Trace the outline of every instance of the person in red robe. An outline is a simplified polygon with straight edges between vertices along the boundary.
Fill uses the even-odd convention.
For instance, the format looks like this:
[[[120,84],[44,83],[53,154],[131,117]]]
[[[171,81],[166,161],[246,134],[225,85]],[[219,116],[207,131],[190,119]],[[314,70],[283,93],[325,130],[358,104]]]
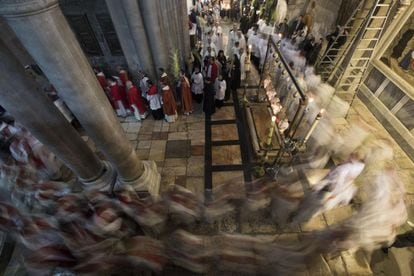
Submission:
[[[112,100],[111,99],[109,91],[108,82],[108,81],[105,75],[102,71],[99,71],[96,75],[97,78],[99,83],[104,91],[106,96],[107,96],[108,100],[111,104],[111,105],[115,110],[115,107]]]
[[[148,113],[147,112],[147,107],[146,107],[141,95],[140,91],[138,89],[135,85],[133,85],[131,81],[126,81],[126,85],[128,89],[128,97],[129,103],[136,119],[139,121],[146,118]]]
[[[106,90],[108,86],[107,84],[107,80],[103,72],[98,72],[96,75],[97,79],[104,91]]]
[[[163,110],[162,108],[160,95],[158,94],[158,90],[157,86],[153,84],[151,80],[148,79],[147,82],[148,89],[147,98],[152,115],[155,121],[156,120],[160,120],[164,117]]]
[[[191,94],[190,85],[189,81],[185,75],[185,71],[181,70],[180,80],[181,94],[181,104],[183,111],[184,114],[188,116],[189,114],[193,112],[192,102],[192,98]]]
[[[127,110],[127,111],[131,109],[129,103],[127,95],[127,90],[128,90],[126,86],[127,81],[129,81],[129,79],[128,72],[120,67],[118,67],[118,84],[122,90],[121,92],[125,94],[122,95],[124,96],[123,101],[124,105]]]
[[[123,97],[121,91],[121,89],[118,84],[116,80],[117,79],[112,78],[110,82],[110,90],[111,98],[115,107],[117,115],[121,117],[126,117],[127,115],[127,113],[123,103]]]
[[[177,113],[176,102],[172,91],[170,87],[170,86],[165,83],[162,83],[163,86],[162,91],[163,91],[162,95],[162,99],[163,109],[165,117],[165,120],[170,123],[175,121],[178,117]]]

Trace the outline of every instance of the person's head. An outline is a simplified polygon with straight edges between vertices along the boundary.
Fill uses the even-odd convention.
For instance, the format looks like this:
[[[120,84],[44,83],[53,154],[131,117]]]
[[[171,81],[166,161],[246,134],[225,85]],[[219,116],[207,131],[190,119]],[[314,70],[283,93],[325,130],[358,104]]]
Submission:
[[[149,79],[147,79],[147,84],[150,88],[153,84],[153,82]]]
[[[109,83],[112,85],[117,83],[117,80],[115,78],[111,77],[109,79]]]
[[[224,55],[224,51],[223,50],[219,50],[218,55],[219,57],[223,57]],[[413,51],[413,53],[414,53],[414,52]]]
[[[218,78],[221,82],[223,80],[223,76],[220,74],[218,77]]]
[[[237,23],[234,23],[233,26],[233,30],[237,30],[238,26],[237,28]]]
[[[241,30],[239,30],[237,31],[237,35],[240,39],[242,37],[242,33]]]
[[[238,48],[240,45],[239,41],[236,41],[235,43],[235,47]]]
[[[194,72],[197,74],[198,73],[200,73],[200,68],[198,66],[194,68]]]
[[[185,76],[185,70],[183,69],[180,70],[180,75],[181,77]]]
[[[127,81],[126,84],[127,89],[130,89],[133,85],[131,81]]]

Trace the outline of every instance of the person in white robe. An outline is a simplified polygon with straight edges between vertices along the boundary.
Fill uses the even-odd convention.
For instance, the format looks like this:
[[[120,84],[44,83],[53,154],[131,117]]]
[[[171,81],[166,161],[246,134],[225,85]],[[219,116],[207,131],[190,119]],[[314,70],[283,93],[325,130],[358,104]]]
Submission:
[[[237,39],[237,24],[233,24],[233,28],[234,29],[230,30],[228,37],[227,46],[226,54],[228,58],[233,56],[233,48]]]
[[[356,153],[351,156],[350,160],[336,167],[328,173],[328,175],[312,187],[311,191],[302,199],[297,210],[291,214],[291,220],[295,223],[302,223],[324,212],[340,206],[349,204],[349,203],[355,195],[357,191],[354,181],[361,173],[365,166],[364,161],[364,157]]]

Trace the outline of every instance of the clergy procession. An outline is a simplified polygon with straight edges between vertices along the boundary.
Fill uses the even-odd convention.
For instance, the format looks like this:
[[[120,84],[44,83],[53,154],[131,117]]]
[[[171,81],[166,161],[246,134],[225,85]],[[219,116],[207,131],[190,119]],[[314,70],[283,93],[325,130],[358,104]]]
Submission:
[[[232,6],[224,6],[223,1],[195,0],[188,16],[188,33],[191,45],[191,55],[175,74],[170,68],[159,68],[156,80],[144,71],[134,75],[126,68],[118,67],[115,74],[105,68],[94,67],[94,71],[103,93],[120,121],[129,117],[130,121],[162,120],[173,126],[183,116],[191,116],[199,109],[209,118],[234,99],[232,95],[252,81],[253,70],[262,79],[261,83],[279,135],[286,141],[301,103],[300,90],[310,99],[301,119],[306,129],[313,127],[309,136],[308,151],[296,162],[282,167],[268,166],[266,175],[247,182],[237,178],[215,183],[211,196],[201,199],[192,191],[182,185],[172,184],[158,196],[143,196],[128,185],[109,191],[90,189],[82,190],[71,176],[70,169],[24,127],[5,111],[0,118],[1,162],[0,230],[8,233],[19,245],[27,275],[140,275],[144,273],[163,273],[166,269],[179,268],[195,273],[217,275],[240,275],[303,275],[308,269],[341,253],[362,250],[367,254],[393,246],[400,226],[406,223],[405,188],[398,175],[394,160],[395,156],[389,139],[374,139],[371,126],[362,120],[338,133],[334,122],[346,116],[349,105],[334,94],[335,89],[322,81],[313,67],[329,47],[340,47],[342,42],[336,39],[344,29],[339,26],[334,33],[324,33],[314,24],[316,1],[312,1],[305,13],[290,19],[286,0],[274,1],[273,12],[261,7],[268,1],[231,1]],[[214,225],[226,223],[230,216],[248,217],[267,213],[272,223],[280,229],[279,236],[251,235],[234,231],[228,233],[213,231]],[[346,207],[352,210],[350,216],[324,228],[301,231],[299,240],[280,240],[280,234],[287,229],[300,229],[315,218],[333,210]],[[339,161],[302,193],[303,170],[325,169],[330,159]],[[289,75],[272,47],[269,40],[274,41],[288,66]],[[297,130],[304,137],[307,131]]]

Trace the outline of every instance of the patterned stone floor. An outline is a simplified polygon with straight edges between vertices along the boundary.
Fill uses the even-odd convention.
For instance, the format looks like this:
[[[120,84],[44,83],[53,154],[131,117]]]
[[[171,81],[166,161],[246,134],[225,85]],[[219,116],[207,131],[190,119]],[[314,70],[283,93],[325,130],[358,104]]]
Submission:
[[[217,185],[226,181],[236,179],[241,181],[250,179],[252,162],[246,151],[246,138],[247,130],[241,117],[241,107],[237,99],[242,98],[243,91],[239,90],[227,104],[210,117],[204,117],[201,106],[194,103],[194,113],[189,116],[180,115],[176,122],[171,124],[164,121],[155,121],[150,117],[139,123],[132,117],[120,119],[122,126],[130,141],[136,149],[141,159],[156,161],[161,177],[161,192],[165,191],[172,184],[181,185],[196,193],[201,200]],[[276,239],[280,241],[299,240],[306,232],[327,227],[351,215],[351,208],[347,206],[333,210],[316,217],[304,224],[281,229],[270,220],[270,214],[263,212],[248,214],[242,211],[228,216],[221,221],[204,227],[201,232],[213,234],[219,232],[252,234],[260,237]],[[333,258],[320,257],[320,261],[308,268],[307,275],[413,275],[412,261],[414,253],[410,248],[398,249],[392,248],[387,256],[380,252],[376,252],[371,256],[367,256],[361,252],[354,254],[347,252]],[[414,199],[414,164],[406,155],[383,127],[360,101],[356,100],[349,114],[348,120],[338,121],[338,129],[346,128],[348,124],[362,119],[375,129],[374,135],[379,138],[388,138],[392,140],[398,172],[407,189],[406,199],[410,218],[414,222],[414,210],[412,206]],[[298,195],[306,194],[308,189],[327,173],[328,169],[300,171],[298,177],[303,179],[290,187]],[[163,275],[193,275],[175,268],[163,272]],[[259,77],[255,71],[249,75],[248,84],[257,85]],[[405,225],[399,230],[403,232],[410,230],[409,225]],[[93,144],[88,138],[84,139],[94,148]]]
[[[203,200],[205,194],[219,184],[232,179],[245,180],[250,178],[251,158],[246,156],[245,137],[247,130],[241,121],[239,101],[230,100],[225,106],[220,109],[211,117],[205,118],[200,106],[195,103],[195,112],[189,116],[180,115],[178,121],[170,124],[163,121],[155,121],[149,117],[140,124],[130,117],[122,121],[122,126],[142,159],[155,160],[162,176],[161,185],[163,192],[171,183],[182,185],[193,191]],[[299,239],[305,232],[324,228],[348,217],[351,213],[351,207],[347,206],[330,211],[314,218],[307,223],[286,229],[279,229],[271,220],[269,214],[260,213],[256,214],[246,214],[239,212],[227,217],[211,229],[212,232],[223,231],[275,237],[276,234],[280,240]],[[407,265],[412,257],[409,253],[412,249],[396,249],[392,248],[388,256],[377,252],[372,256],[367,256],[360,252],[353,254],[347,251],[333,259],[325,259],[321,257],[320,261],[308,270],[308,275],[368,275],[399,270]],[[389,134],[362,103],[358,99],[354,104],[349,114],[348,119],[338,122],[338,129],[346,128],[348,124],[362,119],[375,129],[374,135],[379,138],[391,138]],[[402,181],[406,184],[407,192],[406,198],[408,203],[414,201],[414,184],[412,180],[414,175],[414,164],[398,146],[398,141],[393,141],[396,161]],[[307,189],[327,174],[328,170],[306,170],[301,172],[305,180],[297,186],[299,194],[307,193]],[[243,90],[239,90],[238,94],[233,94],[233,99],[242,97]],[[408,206],[410,218],[414,218],[414,211],[412,207]],[[257,81],[257,73],[253,73],[249,81]],[[409,230],[408,225],[403,225],[401,232]]]

